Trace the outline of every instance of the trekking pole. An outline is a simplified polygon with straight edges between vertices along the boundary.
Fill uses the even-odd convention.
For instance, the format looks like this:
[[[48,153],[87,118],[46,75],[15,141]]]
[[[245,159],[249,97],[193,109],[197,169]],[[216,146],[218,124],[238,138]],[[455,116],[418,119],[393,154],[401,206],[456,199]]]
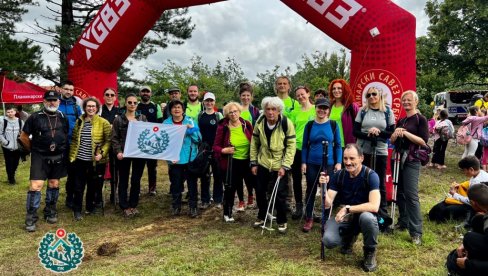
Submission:
[[[392,201],[391,213],[392,219],[392,230],[394,229],[395,221],[396,202],[397,196],[397,190],[398,184],[399,172],[401,160],[401,155],[399,149],[395,149],[394,159],[393,174],[393,178],[392,183],[393,181]]]
[[[232,175],[233,163],[233,154],[231,154],[228,156],[227,165],[226,179],[225,183],[224,188],[226,191],[232,189],[231,184]],[[232,212],[231,207],[232,209],[231,204],[227,203],[228,213],[229,214],[233,213]],[[234,201],[234,197],[231,198],[233,199],[228,198],[227,200],[231,200]]]
[[[326,184],[324,183],[322,184],[321,185],[321,202],[322,206],[321,223],[321,238],[320,236],[321,244],[321,260],[324,261],[325,259],[325,246],[323,240],[323,236],[325,232],[326,216],[325,210],[326,196],[327,191],[326,190]],[[322,173],[327,176],[328,146],[328,141],[322,141],[322,146],[323,150],[322,157]],[[332,211],[332,205],[329,211],[329,218]]]
[[[274,219],[273,215],[277,193],[278,188],[280,180],[281,180],[281,176],[278,176],[278,177],[274,185],[271,195],[268,205],[265,218],[264,223],[262,227],[262,235],[264,232],[264,230],[273,231],[275,230],[272,227],[273,219]],[[268,220],[269,217],[270,222],[269,227],[265,226]]]

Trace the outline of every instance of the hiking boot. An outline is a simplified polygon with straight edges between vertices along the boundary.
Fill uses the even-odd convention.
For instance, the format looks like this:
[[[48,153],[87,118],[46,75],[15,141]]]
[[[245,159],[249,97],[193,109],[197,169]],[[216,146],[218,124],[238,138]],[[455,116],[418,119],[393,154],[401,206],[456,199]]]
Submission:
[[[301,219],[303,215],[303,205],[301,204],[297,204],[294,212],[292,213],[291,218],[294,220]]]
[[[41,199],[41,193],[37,191],[29,191],[27,194],[27,200],[26,207],[27,211],[26,215],[25,226],[26,231],[30,232],[34,232],[36,229],[36,223],[38,219],[37,211],[39,207]]]
[[[189,214],[190,218],[195,218],[199,215],[198,214],[197,208],[190,208]]]
[[[366,272],[372,272],[376,270],[377,269],[376,254],[376,248],[364,248],[363,251],[364,251],[363,270]]]
[[[411,237],[412,241],[413,244],[418,246],[422,244],[422,239],[420,235],[416,235]]]
[[[181,208],[180,208],[176,207],[178,208],[173,208],[172,213],[173,216],[179,216],[181,213]]]
[[[285,234],[287,230],[287,223],[282,223],[284,224],[279,224],[278,227],[278,232],[282,234]]]
[[[235,222],[234,218],[231,216],[224,215],[224,222],[229,223]]]
[[[311,218],[307,218],[305,221],[305,223],[302,230],[303,230],[303,232],[307,233],[312,229],[313,223],[313,219]]]
[[[83,218],[82,214],[80,213],[82,212],[74,212],[74,217],[75,221],[81,221]]]
[[[244,201],[240,201],[238,207],[237,206],[236,211],[241,212],[243,212],[245,209],[245,205]]]
[[[262,220],[259,219],[253,223],[253,227],[256,228],[258,228],[264,226],[264,222],[266,221]]]

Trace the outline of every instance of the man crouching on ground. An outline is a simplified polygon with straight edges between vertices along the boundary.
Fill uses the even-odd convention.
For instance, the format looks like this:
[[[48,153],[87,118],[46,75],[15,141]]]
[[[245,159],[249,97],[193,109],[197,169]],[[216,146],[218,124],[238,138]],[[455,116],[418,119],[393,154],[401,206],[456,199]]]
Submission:
[[[379,180],[377,173],[362,164],[364,157],[361,149],[355,144],[349,144],[345,146],[344,155],[344,161],[345,169],[336,172],[331,179],[326,196],[325,208],[330,208],[335,199],[338,195],[338,202],[342,205],[334,219],[329,219],[326,223],[323,241],[326,248],[330,249],[340,245],[342,246],[341,253],[346,254],[351,254],[353,245],[356,240],[359,233],[363,233],[363,248],[364,252],[363,269],[367,272],[375,271],[377,267],[376,258],[376,249],[378,242],[377,238],[379,230],[376,214],[378,211],[380,203]],[[322,175],[319,180],[320,183],[329,183],[329,176]]]

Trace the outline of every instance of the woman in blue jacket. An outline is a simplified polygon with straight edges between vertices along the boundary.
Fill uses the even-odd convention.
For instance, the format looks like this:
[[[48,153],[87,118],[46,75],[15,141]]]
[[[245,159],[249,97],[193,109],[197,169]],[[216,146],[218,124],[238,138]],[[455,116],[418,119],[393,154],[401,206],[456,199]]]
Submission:
[[[170,182],[170,192],[172,195],[172,213],[175,217],[181,213],[181,208],[183,185],[186,178],[188,187],[189,197],[188,201],[190,210],[188,215],[192,218],[198,217],[197,204],[198,199],[197,184],[198,176],[192,173],[188,170],[188,164],[196,158],[198,151],[198,142],[201,141],[201,135],[198,127],[194,122],[192,118],[185,115],[184,112],[184,104],[178,100],[173,100],[168,105],[171,115],[171,116],[164,121],[163,124],[181,125],[188,127],[187,128],[180,153],[179,160],[168,161]]]

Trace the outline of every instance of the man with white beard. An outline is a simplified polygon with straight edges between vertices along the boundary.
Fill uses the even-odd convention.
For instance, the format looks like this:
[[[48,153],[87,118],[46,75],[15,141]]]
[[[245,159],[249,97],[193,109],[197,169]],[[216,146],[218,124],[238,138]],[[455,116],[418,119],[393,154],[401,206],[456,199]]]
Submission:
[[[30,183],[29,190],[27,194],[27,202],[26,206],[27,210],[25,228],[29,232],[34,232],[36,229],[36,223],[38,219],[37,210],[40,206],[41,196],[41,190],[46,179],[48,179],[48,186],[46,191],[46,195],[44,213],[44,218],[48,223],[53,224],[57,222],[57,211],[56,206],[59,194],[59,179],[66,175],[66,158],[63,156],[66,152],[68,137],[68,122],[64,115],[58,109],[60,102],[58,93],[54,91],[47,91],[44,95],[44,108],[40,111],[32,114],[25,123],[20,138],[24,146],[31,151]],[[31,134],[33,139],[28,139]]]

